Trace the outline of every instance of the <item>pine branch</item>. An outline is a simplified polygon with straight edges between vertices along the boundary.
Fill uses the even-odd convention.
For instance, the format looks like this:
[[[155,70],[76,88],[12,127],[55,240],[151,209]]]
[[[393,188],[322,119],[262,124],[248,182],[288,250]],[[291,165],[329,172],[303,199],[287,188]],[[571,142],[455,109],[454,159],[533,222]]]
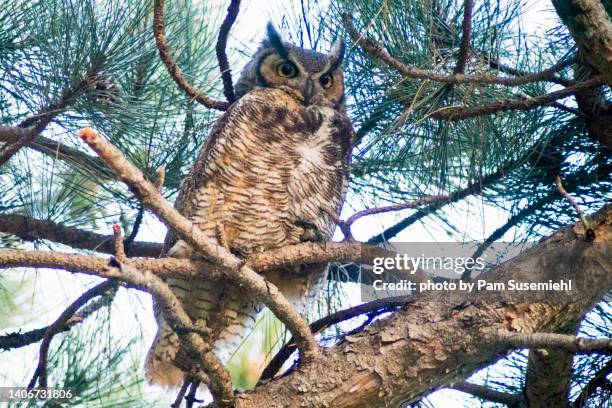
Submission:
[[[263,272],[293,265],[336,262],[353,262],[372,266],[374,258],[387,257],[394,257],[397,253],[381,248],[356,242],[326,243],[321,244],[308,242],[253,254],[246,260],[245,265],[259,272]],[[87,274],[104,278],[122,279],[120,275],[109,274],[107,270],[108,259],[99,257],[52,251],[0,250],[0,269],[19,267],[47,268],[62,269],[70,272]],[[175,277],[204,280],[221,278],[228,279],[229,275],[226,269],[204,259],[198,260],[170,258],[151,259],[137,258],[130,258],[124,262],[140,270],[146,270],[160,278]]]
[[[40,387],[44,389],[47,388],[47,364],[49,347],[54,336],[63,331],[69,324],[70,319],[74,318],[76,312],[88,302],[97,296],[101,296],[116,287],[117,283],[114,281],[108,280],[95,286],[84,293],[65,309],[57,319],[48,327],[43,336],[39,352],[39,362],[34,374],[27,388],[31,389],[35,386],[37,379]]]
[[[33,219],[22,215],[14,214],[0,214],[0,232],[15,235],[26,241],[34,241],[40,239],[44,239],[70,246],[74,248],[90,250],[110,254],[114,254],[113,239],[113,235],[105,235],[83,230],[78,228],[65,226],[51,221]],[[148,257],[158,257],[163,251],[163,243],[135,241],[130,244],[131,256]]]
[[[310,328],[313,336],[334,325],[368,313],[392,310],[409,302],[414,297],[408,296],[401,296],[375,300],[333,313],[310,324]],[[293,339],[290,339],[276,354],[263,371],[257,384],[262,384],[272,379],[282,367],[286,361],[297,348]]]
[[[466,393],[470,394],[480,399],[498,403],[504,404],[511,408],[517,408],[520,406],[524,405],[524,398],[519,394],[512,394],[499,391],[489,388],[485,386],[464,381],[461,381],[450,386],[449,388]]]
[[[346,239],[353,240],[351,229],[352,224],[359,219],[366,216],[383,213],[399,211],[406,209],[413,209],[428,204],[448,201],[451,198],[447,195],[439,195],[435,196],[426,196],[417,200],[409,202],[386,206],[365,209],[357,212],[352,215],[345,221],[340,220],[337,224],[343,233]]]
[[[479,106],[450,106],[440,108],[430,113],[429,116],[438,119],[453,121],[487,115],[494,113],[512,110],[529,110],[535,107],[550,105],[559,99],[574,95],[575,93],[601,86],[604,82],[599,78],[594,78],[589,80],[572,85],[563,89],[551,92],[547,94],[527,98],[513,99],[507,98],[489,102],[485,105]]]
[[[540,72],[517,77],[499,77],[487,75],[446,74],[431,70],[426,70],[406,65],[402,63],[385,51],[381,45],[370,39],[366,38],[357,31],[354,25],[352,16],[348,13],[343,13],[342,18],[344,26],[352,40],[361,46],[365,52],[378,58],[402,74],[410,78],[436,81],[451,84],[463,84],[467,83],[478,84],[494,84],[508,86],[517,86],[540,81],[547,81],[557,72],[574,63],[574,60],[564,60]]]
[[[229,103],[221,101],[214,100],[199,91],[189,83],[172,57],[164,32],[164,0],[155,0],[154,5],[154,16],[153,27],[154,35],[159,54],[167,69],[173,79],[188,95],[199,103],[208,108],[224,111],[229,107]]]
[[[232,26],[238,16],[241,0],[231,0],[227,10],[226,16],[220,28],[216,46],[216,53],[222,78],[224,90],[224,94],[228,102],[231,103],[234,101],[234,90],[230,65],[226,53],[227,39]]]
[[[69,106],[72,105],[80,94],[86,90],[95,79],[97,75],[98,65],[95,65],[90,68],[81,81],[74,86],[66,88],[59,99],[51,103],[42,109],[36,114],[25,119],[17,126],[21,128],[28,128],[25,134],[22,134],[20,138],[11,144],[5,146],[0,152],[0,167],[4,164],[22,148],[31,144],[34,140],[55,118],[60,113]],[[7,132],[9,136],[14,136],[14,133]]]
[[[16,332],[0,336],[0,350],[7,350],[24,347],[42,340],[45,334],[49,330],[49,326],[32,330],[24,333]],[[114,298],[116,291],[111,288],[110,293],[103,295],[98,299],[90,302],[73,316],[68,321],[65,326],[59,329],[58,333],[68,331],[74,326],[82,322],[94,313],[104,307],[108,307]]]
[[[470,182],[467,187],[461,189],[449,194],[450,198],[446,201],[441,201],[435,202],[423,208],[420,208],[414,213],[388,228],[379,234],[372,236],[366,243],[376,245],[389,240],[408,227],[421,219],[434,213],[445,205],[457,202],[469,196],[480,193],[487,187],[503,178],[505,174],[513,168],[518,163],[513,161],[501,167],[495,172]]]
[[[104,164],[99,158],[88,155],[78,150],[62,144],[38,134],[27,147],[31,149],[52,157],[61,159],[71,164],[79,166],[92,171],[102,178],[114,180],[116,177],[113,172],[109,169]],[[14,143],[28,134],[27,128],[13,127],[0,127],[0,143]]]

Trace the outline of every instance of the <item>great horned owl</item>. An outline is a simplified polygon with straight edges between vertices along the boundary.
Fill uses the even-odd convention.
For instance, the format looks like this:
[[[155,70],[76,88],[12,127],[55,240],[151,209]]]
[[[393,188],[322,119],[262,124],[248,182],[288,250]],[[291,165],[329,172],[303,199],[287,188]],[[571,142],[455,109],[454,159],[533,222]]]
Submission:
[[[269,24],[267,37],[244,69],[236,86],[237,100],[216,122],[194,166],[182,185],[176,204],[178,210],[212,238],[217,239],[235,254],[245,257],[252,253],[277,248],[310,240],[330,240],[345,197],[354,132],[344,107],[344,83],[341,65],[344,52],[343,43],[335,43],[329,55],[301,48],[282,41],[278,33]],[[168,279],[168,283],[192,319],[211,330],[215,352],[225,364],[239,344],[244,334],[254,323],[262,305],[249,299],[249,294],[228,282],[216,282],[185,279]],[[158,332],[146,360],[146,374],[150,382],[171,387],[179,385],[190,365],[179,348],[179,339],[157,312]],[[327,264],[293,266],[266,272],[265,277],[277,286],[302,314],[326,278]],[[198,256],[188,244],[179,239],[171,248],[167,255],[180,258],[194,258]]]

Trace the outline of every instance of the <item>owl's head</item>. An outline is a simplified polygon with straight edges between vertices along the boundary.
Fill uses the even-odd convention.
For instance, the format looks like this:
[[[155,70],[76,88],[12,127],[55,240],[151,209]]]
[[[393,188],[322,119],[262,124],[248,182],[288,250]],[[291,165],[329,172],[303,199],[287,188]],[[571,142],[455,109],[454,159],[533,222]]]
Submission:
[[[273,25],[269,23],[267,27],[267,37],[242,72],[235,89],[237,98],[241,97],[250,91],[257,88],[278,88],[289,92],[297,97],[305,105],[316,104],[325,101],[335,104],[344,104],[344,80],[341,66],[344,54],[344,44],[338,40],[332,47],[330,53],[326,54],[302,48],[283,41]]]

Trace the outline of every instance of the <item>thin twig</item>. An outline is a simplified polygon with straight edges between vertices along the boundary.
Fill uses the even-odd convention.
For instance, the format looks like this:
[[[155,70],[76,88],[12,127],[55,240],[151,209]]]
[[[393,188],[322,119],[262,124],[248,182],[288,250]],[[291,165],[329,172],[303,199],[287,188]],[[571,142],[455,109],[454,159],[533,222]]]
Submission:
[[[199,402],[203,402],[202,400],[198,400],[196,397],[197,390],[199,386],[200,382],[196,380],[192,380],[190,383],[190,387],[188,395],[185,397],[186,403],[186,408],[193,408],[194,403]]]
[[[583,353],[596,352],[609,354],[612,353],[612,338],[606,338],[592,339],[556,333],[508,333],[500,332],[495,337],[494,341],[500,341],[505,344],[518,348],[535,348],[539,349],[554,348],[562,348],[570,352],[577,353]]]
[[[180,389],[174,402],[171,404],[170,408],[180,408],[188,387],[191,381],[186,377]]]
[[[22,333],[18,332],[8,334],[0,336],[0,350],[7,350],[24,347],[42,340],[49,327],[48,326]],[[105,295],[100,298],[89,303],[74,315],[59,332],[64,332],[69,330],[74,326],[82,322],[94,313],[104,307],[107,307],[111,304],[116,292],[116,286],[114,291],[112,287]]]
[[[462,38],[460,46],[458,60],[454,72],[456,74],[463,74],[465,70],[471,47],[472,17],[474,2],[473,0],[464,0],[464,13],[462,27]]]
[[[103,182],[103,179],[115,179],[116,177],[114,173],[104,165],[98,157],[88,155],[80,151],[39,134],[27,146],[29,148],[51,157],[63,160],[70,164],[80,166],[90,171],[95,172],[96,177],[99,177]],[[18,141],[19,139],[28,134],[29,128],[13,127],[0,127],[0,142],[12,144]]]
[[[382,46],[371,39],[367,39],[356,30],[352,16],[348,13],[342,13],[342,19],[345,27],[351,39],[361,46],[362,49],[367,53],[377,57],[404,75],[411,78],[417,79],[430,80],[452,84],[462,84],[466,83],[485,84],[495,84],[507,86],[517,86],[539,81],[547,81],[557,72],[574,63],[574,60],[564,60],[540,72],[517,77],[501,77],[486,75],[446,74],[431,70],[426,70],[406,65],[401,62],[386,52]]]
[[[126,262],[127,258],[125,251],[124,241],[122,235],[121,226],[118,224],[114,224],[112,228],[113,229],[114,239],[113,241],[115,253],[116,258],[122,262]]]
[[[153,27],[154,35],[159,54],[167,69],[173,79],[188,95],[201,104],[206,107],[217,110],[224,111],[229,107],[229,103],[221,101],[214,100],[200,92],[187,81],[182,74],[181,70],[173,59],[164,33],[164,0],[155,0],[154,5],[154,16]]]
[[[450,386],[449,388],[470,394],[478,398],[498,403],[504,404],[511,408],[518,407],[524,402],[523,397],[519,394],[512,394],[499,391],[489,388],[485,386],[464,381],[461,381]]]
[[[601,78],[597,77],[583,82],[580,82],[560,90],[554,91],[547,94],[526,98],[508,98],[496,100],[480,106],[450,106],[439,108],[428,115],[433,118],[453,121],[486,115],[499,112],[513,110],[529,110],[535,107],[549,105],[560,99],[570,96],[578,92],[600,86],[604,83]]]
[[[29,128],[20,138],[10,145],[4,146],[0,153],[0,167],[9,160],[22,148],[29,145],[53,120],[53,119],[67,107],[72,104],[77,97],[94,81],[97,74],[97,65],[89,69],[81,81],[77,83],[74,87],[70,87],[64,90],[60,98],[41,109],[40,112],[25,119],[17,126],[20,128]]]
[[[346,239],[352,240],[351,225],[360,218],[371,215],[389,212],[400,211],[400,210],[417,208],[421,206],[450,200],[450,196],[446,195],[437,195],[433,196],[426,196],[414,201],[392,205],[372,208],[362,210],[350,216],[347,220],[337,222]]]
[[[31,389],[35,386],[37,379],[41,388],[47,388],[47,369],[48,353],[51,342],[54,336],[64,330],[70,319],[74,317],[75,313],[90,300],[95,297],[103,295],[106,292],[116,286],[116,282],[111,280],[107,280],[95,286],[84,293],[66,308],[62,313],[47,329],[43,337],[39,352],[39,362],[34,374],[27,388]]]
[[[137,236],[144,217],[144,205],[140,204],[129,236],[125,239],[124,246],[126,254],[131,255],[131,249],[132,245],[135,240],[136,236]]]
[[[582,210],[571,195],[564,189],[561,178],[558,174],[555,179],[556,185],[558,190],[561,195],[563,195],[572,206],[578,214],[580,220],[585,230],[585,239],[588,241],[593,241],[595,238],[595,234],[584,214]]]
[[[230,104],[234,101],[234,90],[231,72],[226,52],[226,49],[229,32],[237,17],[239,12],[240,0],[231,0],[227,10],[226,16],[220,28],[218,37],[215,49],[222,78],[225,97]]]
[[[413,298],[409,296],[400,296],[398,297],[391,297],[383,299],[379,299],[343,310],[333,313],[310,324],[310,328],[313,336],[332,326],[339,323],[367,313],[399,307],[409,302]],[[292,338],[279,350],[263,371],[257,384],[261,384],[273,378],[282,367],[286,361],[297,348]]]

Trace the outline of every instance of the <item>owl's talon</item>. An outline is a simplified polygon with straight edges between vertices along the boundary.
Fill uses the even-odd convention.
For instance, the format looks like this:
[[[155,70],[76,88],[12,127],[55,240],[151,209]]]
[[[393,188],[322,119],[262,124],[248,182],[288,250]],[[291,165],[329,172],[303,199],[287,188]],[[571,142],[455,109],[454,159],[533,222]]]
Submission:
[[[296,220],[293,224],[303,229],[303,232],[300,237],[300,242],[324,242],[325,238],[318,228],[313,224],[306,221],[300,220]]]

